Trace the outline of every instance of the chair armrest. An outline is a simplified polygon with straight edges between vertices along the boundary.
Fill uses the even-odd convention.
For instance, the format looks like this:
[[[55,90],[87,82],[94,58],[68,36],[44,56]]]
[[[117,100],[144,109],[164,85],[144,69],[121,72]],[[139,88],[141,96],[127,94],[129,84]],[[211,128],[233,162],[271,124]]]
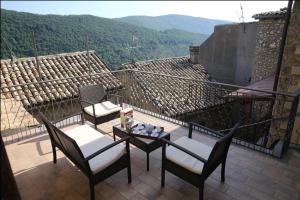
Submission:
[[[207,160],[192,152],[187,149],[176,144],[164,138],[161,139],[161,140],[168,144],[169,145],[170,145],[184,152],[200,161],[206,164],[207,162]]]
[[[193,126],[200,127],[200,128],[205,130],[209,132],[212,132],[217,135],[223,137],[221,136],[225,136],[216,131],[204,126],[193,122],[189,122],[189,138],[193,138],[192,137]]]
[[[80,104],[81,102],[91,105],[92,105],[93,111],[93,116],[96,117],[95,112],[95,110],[94,103],[88,102],[90,101],[80,100]],[[82,103],[81,105],[82,111],[84,109],[82,105]]]
[[[115,146],[125,141],[129,141],[130,137],[128,136],[125,137],[117,141],[106,146],[92,154],[86,157],[84,160],[86,162],[92,159],[98,155]]]

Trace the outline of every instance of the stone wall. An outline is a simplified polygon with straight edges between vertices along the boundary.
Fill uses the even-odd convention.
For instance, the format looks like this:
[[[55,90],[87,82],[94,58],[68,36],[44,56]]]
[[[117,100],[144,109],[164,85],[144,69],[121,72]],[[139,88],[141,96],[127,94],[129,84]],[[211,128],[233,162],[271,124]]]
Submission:
[[[282,92],[294,92],[300,89],[300,22],[300,1],[294,1],[293,11],[291,15],[290,24],[288,30],[286,42],[285,46],[284,51],[283,59],[278,82],[277,91]],[[271,127],[269,139],[269,146],[273,142],[278,139],[282,139],[286,133],[287,124],[287,120],[274,121]],[[293,99],[282,99],[277,97],[273,110],[273,115],[276,119],[276,117],[288,116],[290,112],[291,107],[292,103],[289,101]],[[296,118],[294,123],[292,135],[291,139],[291,143],[298,145],[300,145],[300,106],[298,106]]]
[[[283,17],[277,17],[275,18],[271,18],[261,19],[257,22],[234,24],[230,24],[215,26],[214,32],[205,42],[200,45],[199,49],[195,49],[195,47],[190,48],[191,57],[194,61],[198,62],[205,67],[208,72],[216,81],[220,82],[240,85],[245,86],[263,79],[271,75],[274,75],[276,70],[279,50],[279,48],[284,21]],[[198,59],[196,56],[198,53]]]
[[[255,54],[254,65],[252,71],[252,75],[251,82],[253,83],[263,79],[271,75],[274,75],[276,70],[280,43],[281,41],[281,36],[284,24],[284,19],[261,19],[257,24],[256,43]]]
[[[200,45],[198,53],[194,47],[191,50],[191,58],[194,58],[196,53],[198,54],[198,59],[192,59],[195,61],[199,61],[199,63],[205,67],[208,72],[216,81],[225,83],[234,84],[245,86],[249,84],[251,75],[254,58],[255,43],[254,43],[256,35],[256,22],[252,22],[250,23],[228,24],[215,26],[214,32],[205,42]]]

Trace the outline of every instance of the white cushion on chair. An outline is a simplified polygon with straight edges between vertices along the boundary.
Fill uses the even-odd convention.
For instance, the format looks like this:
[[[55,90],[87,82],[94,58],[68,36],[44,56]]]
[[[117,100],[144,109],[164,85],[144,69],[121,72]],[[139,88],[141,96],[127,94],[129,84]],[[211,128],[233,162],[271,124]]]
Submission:
[[[166,151],[166,158],[171,161],[183,167],[192,172],[197,174],[201,174],[203,169],[204,163],[191,156],[184,152],[172,146],[167,146]],[[209,146],[197,141],[184,136],[174,141],[174,143],[196,154],[205,159],[209,159],[208,158],[213,148]]]
[[[95,107],[95,113],[96,117],[99,117],[107,115],[115,112],[123,110],[122,109],[122,108],[114,104],[109,101],[105,101],[105,102],[98,103],[94,105]],[[93,106],[91,105],[92,106],[85,107],[84,110],[89,114],[93,116]]]
[[[65,131],[66,135],[74,139],[82,152],[85,158],[99,150],[110,144],[114,142],[110,137],[104,135],[97,131],[93,128],[87,125],[82,125],[75,128]],[[119,144],[107,150],[90,160],[89,159],[89,164],[92,171],[95,174],[113,163],[118,160],[121,156],[125,154],[125,144]]]

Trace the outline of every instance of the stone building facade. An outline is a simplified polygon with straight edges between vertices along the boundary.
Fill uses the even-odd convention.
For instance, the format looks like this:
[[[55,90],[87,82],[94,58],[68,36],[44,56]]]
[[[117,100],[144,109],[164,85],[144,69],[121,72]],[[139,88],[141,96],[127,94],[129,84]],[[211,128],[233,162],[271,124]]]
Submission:
[[[250,84],[251,70],[253,65],[255,45],[254,41],[256,36],[256,26],[257,22],[252,22],[250,23],[242,23],[221,25],[215,26],[214,33],[204,42],[199,46],[194,46],[190,47],[190,56],[193,63],[203,65],[213,79],[219,82],[246,86]]]
[[[250,67],[251,73],[251,85],[261,80],[274,76],[276,71],[282,34],[283,29],[287,12],[286,8],[277,11],[262,13],[254,15],[253,18],[258,19],[258,22],[253,22],[254,29],[253,35],[246,37],[252,37],[254,46],[253,54],[247,54],[248,58],[248,63],[253,63]],[[300,18],[299,14],[300,6],[300,1],[295,1],[288,31],[280,75],[278,82],[277,91],[293,93],[300,89]],[[226,65],[225,61],[222,56],[217,56],[223,44],[229,44],[225,42],[228,37],[233,38],[235,33],[233,30],[234,25],[223,25],[215,28],[215,32],[199,48],[193,47],[190,48],[192,62],[198,62],[203,65],[214,79],[221,82],[234,83],[235,81],[234,77],[231,77],[230,80],[221,80],[214,76],[214,70],[218,72],[225,69]],[[272,118],[277,120],[272,121],[269,133],[267,147],[271,147],[275,144],[274,142],[284,138],[288,129],[288,118],[291,111],[292,99],[277,96],[272,110]],[[300,146],[300,105],[298,107],[291,137],[291,143]],[[232,46],[226,45],[227,50],[224,55],[228,55],[228,50]],[[237,47],[232,48],[237,50],[242,43],[237,43]],[[231,74],[237,73],[235,69],[231,68]],[[230,57],[237,57],[241,55],[235,53]],[[257,106],[257,103],[253,105],[254,111]],[[262,101],[260,104],[270,105]],[[224,76],[227,74],[219,73]],[[220,48],[215,48],[217,46]]]
[[[281,37],[284,24],[284,17],[286,13],[286,9],[282,9],[279,11],[262,13],[254,15],[253,18],[260,20],[257,24],[256,43],[254,63],[252,70],[252,75],[251,82],[253,83],[275,74],[279,53],[279,48],[281,41]]]
[[[266,78],[274,74],[276,70],[281,36],[284,24],[284,17],[286,13],[286,9],[282,9],[278,11],[267,12],[254,15],[253,18],[259,20],[258,22],[254,22],[222,25],[215,26],[214,33],[204,42],[199,46],[190,46],[190,55],[192,63],[198,63],[204,66],[213,79],[219,82],[246,86]]]
[[[294,1],[293,11],[291,15],[285,46],[281,69],[280,72],[277,89],[278,92],[294,92],[299,91],[300,87],[300,22],[300,1]],[[275,140],[281,139],[285,136],[287,125],[288,127],[287,119],[286,119],[273,122],[271,126],[269,146]],[[286,99],[277,98],[275,104],[273,108],[273,115],[276,119],[276,117],[288,117],[291,110],[292,103]],[[298,106],[295,120],[291,137],[291,143],[293,144],[300,145],[300,106]]]

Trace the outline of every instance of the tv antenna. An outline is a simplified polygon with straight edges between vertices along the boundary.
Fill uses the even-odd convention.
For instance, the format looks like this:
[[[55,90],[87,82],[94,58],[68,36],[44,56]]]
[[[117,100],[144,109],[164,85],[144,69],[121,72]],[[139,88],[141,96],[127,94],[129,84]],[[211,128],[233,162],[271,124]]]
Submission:
[[[138,47],[138,37],[135,35],[136,31],[132,31],[131,34],[131,46],[129,46],[128,42],[127,45],[128,47],[126,48],[129,52],[132,63],[134,63],[133,52],[134,50],[140,47],[139,45]]]
[[[242,4],[240,4],[241,14],[240,18],[239,16],[239,22],[240,20],[243,25],[244,34],[245,32],[246,34],[245,25],[245,21],[243,9]]]
[[[36,32],[32,31],[32,42],[34,53],[35,58],[36,62],[37,69],[38,75],[37,81],[39,81],[37,82],[41,81],[42,77],[41,75],[41,71],[39,63],[38,54],[37,44],[36,40],[35,33]]]
[[[239,19],[243,22],[241,23],[245,23],[244,14],[242,4],[240,4],[241,13],[241,17]]]

